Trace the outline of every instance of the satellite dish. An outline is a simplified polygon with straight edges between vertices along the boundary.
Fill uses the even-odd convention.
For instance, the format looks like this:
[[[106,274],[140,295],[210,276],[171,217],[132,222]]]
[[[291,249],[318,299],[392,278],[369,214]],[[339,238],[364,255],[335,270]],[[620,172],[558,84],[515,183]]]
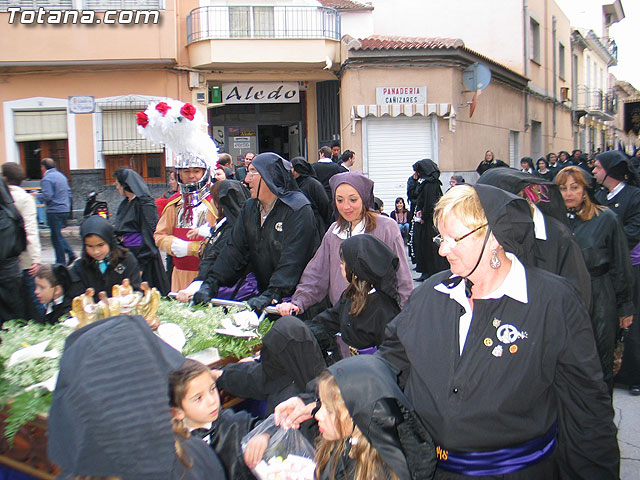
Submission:
[[[463,72],[463,82],[468,91],[484,90],[489,84],[491,80],[491,70],[486,66],[476,62],[466,68]]]

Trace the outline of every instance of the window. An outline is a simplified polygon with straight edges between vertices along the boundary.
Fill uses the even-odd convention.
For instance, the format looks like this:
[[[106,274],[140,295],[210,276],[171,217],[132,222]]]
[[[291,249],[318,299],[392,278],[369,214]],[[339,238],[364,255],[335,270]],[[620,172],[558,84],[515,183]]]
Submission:
[[[540,57],[541,55],[540,25],[537,21],[530,17],[530,44],[531,46],[530,59],[534,61],[539,64],[541,63]]]
[[[519,132],[513,130],[509,132],[509,163],[511,167],[515,168],[519,168],[520,147],[519,142]]]
[[[536,160],[542,156],[542,126],[541,122],[532,121],[531,126],[531,157]]]
[[[123,166],[135,170],[144,178],[147,183],[165,183],[165,157],[163,147],[152,143],[140,136],[137,131],[136,118],[136,113],[146,108],[146,103],[128,102],[112,102],[102,105],[99,113],[101,120],[102,135],[100,146],[105,163],[105,183],[114,184],[113,172],[118,168]]]
[[[274,37],[275,33],[274,18],[274,7],[268,6],[263,7],[229,7],[229,20],[230,36],[233,38],[252,38],[256,37],[261,38],[270,37]]]
[[[559,42],[558,53],[558,73],[560,78],[564,79],[565,77],[565,48],[563,44]]]

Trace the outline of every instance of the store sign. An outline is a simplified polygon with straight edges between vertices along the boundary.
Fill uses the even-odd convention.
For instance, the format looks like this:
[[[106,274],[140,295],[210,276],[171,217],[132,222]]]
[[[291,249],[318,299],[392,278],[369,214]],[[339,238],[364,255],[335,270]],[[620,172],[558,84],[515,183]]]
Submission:
[[[426,85],[421,87],[376,87],[376,103],[379,105],[406,104],[427,104],[427,89]]]
[[[222,101],[226,104],[244,104],[267,103],[299,103],[299,87],[297,82],[290,82],[286,83],[244,83],[222,84]]]
[[[78,114],[89,113],[93,113],[95,110],[95,100],[93,96],[68,96],[68,105],[69,113]]]

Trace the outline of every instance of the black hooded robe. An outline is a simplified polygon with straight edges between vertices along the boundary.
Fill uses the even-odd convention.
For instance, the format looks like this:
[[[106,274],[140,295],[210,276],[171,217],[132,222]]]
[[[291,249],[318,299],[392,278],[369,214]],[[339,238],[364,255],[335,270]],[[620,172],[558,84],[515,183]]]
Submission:
[[[225,366],[222,375],[217,382],[218,386],[230,394],[239,397],[267,401],[266,415],[269,415],[280,402],[305,391],[306,385],[318,375],[326,366],[320,349],[310,329],[300,320],[292,316],[285,316],[276,321],[270,331],[264,336],[260,361],[235,363]]]
[[[218,190],[218,198],[226,219],[219,227],[212,231],[212,236],[204,247],[203,256],[199,264],[198,273],[195,280],[205,280],[216,259],[230,238],[233,226],[244,204],[249,197],[248,191],[241,182],[234,180],[224,180]]]
[[[278,302],[284,298],[292,295],[305,267],[314,254],[320,241],[313,214],[309,201],[299,190],[291,172],[290,163],[273,153],[264,153],[256,156],[252,163],[259,173],[264,186],[277,196],[272,208],[265,218],[261,218],[261,203],[255,198],[247,200],[239,214],[232,231],[230,240],[219,255],[203,285],[232,286],[247,272],[253,272],[257,280],[260,297]]]
[[[617,214],[622,224],[627,239],[629,250],[633,250],[640,242],[640,188],[631,185],[627,185],[616,195],[608,201],[606,190],[599,190],[596,194],[597,200]],[[621,368],[615,378],[616,382],[631,386],[640,385],[640,265],[633,265],[635,281],[634,296],[635,311],[633,322],[625,339],[625,346]]]
[[[633,286],[634,278],[625,236],[618,218],[612,211],[607,209],[587,222],[576,217],[569,220],[576,240],[582,248],[582,253],[591,277],[592,305],[591,320],[604,377],[610,392],[613,392],[613,356],[620,317],[634,314],[633,298]]]
[[[341,245],[342,256],[347,267],[354,276],[374,286],[368,294],[366,307],[357,315],[351,315],[352,301],[344,291],[336,304],[313,318],[308,324],[317,338],[324,355],[328,351],[338,352],[335,335],[341,333],[342,340],[349,346],[359,349],[363,349],[380,345],[383,339],[386,326],[400,311],[396,272],[399,264],[398,256],[383,242],[368,233],[347,238]]]
[[[477,185],[491,185],[517,195],[526,187],[532,184],[546,187],[546,199],[536,204],[543,216],[546,239],[536,237],[533,249],[526,253],[522,260],[525,265],[538,267],[567,279],[574,287],[589,310],[592,302],[591,284],[589,275],[580,248],[567,224],[566,209],[557,185],[535,176],[509,168],[490,169],[478,179]]]
[[[150,190],[140,175],[128,168],[124,173],[126,175],[125,184],[136,196],[130,200],[124,197],[118,208],[114,225],[114,230],[117,237],[121,237],[126,234],[142,234],[142,246],[126,246],[136,258],[142,271],[142,281],[148,282],[151,287],[155,287],[164,296],[169,292],[170,286],[160,253],[154,241],[153,235],[158,221],[158,213],[156,204],[150,194]]]
[[[353,422],[380,456],[383,463],[383,476],[389,469],[401,480],[430,480],[434,475],[436,463],[435,448],[433,440],[419,419],[410,402],[397,385],[396,378],[385,362],[374,356],[368,355],[361,355],[342,360],[328,368],[339,388],[342,397]],[[323,480],[352,480],[356,467],[354,459],[346,454],[339,458],[333,457],[317,478]],[[337,461],[335,477],[331,475]],[[347,443],[347,454],[351,446]]]
[[[498,298],[473,299],[471,323],[461,353],[460,348],[460,318],[465,312],[464,306],[451,296],[460,285],[451,281],[451,271],[442,271],[414,290],[400,314],[388,325],[385,340],[376,353],[388,362],[399,376],[405,393],[442,452],[441,461],[446,462],[447,452],[474,452],[491,451],[520,445],[549,433],[557,426],[557,449],[547,458],[503,478],[557,478],[557,467],[564,478],[618,479],[620,461],[611,401],[604,382],[587,309],[565,279],[534,267],[524,267],[522,283],[508,287],[526,291],[526,303],[504,293]],[[528,203],[523,199],[489,185],[475,185],[476,190],[492,233],[505,250],[521,258],[533,247],[533,224]],[[460,478],[443,474],[440,478]]]
[[[438,249],[432,240],[438,233],[433,223],[433,214],[436,204],[442,195],[441,184],[439,179],[440,173],[436,165],[433,161],[427,159],[414,163],[413,168],[419,175],[418,183],[416,187],[416,193],[415,212],[421,211],[422,222],[414,222],[413,245],[413,251],[415,255],[416,271],[422,273],[425,277],[446,269],[448,265],[447,261],[438,254]]]

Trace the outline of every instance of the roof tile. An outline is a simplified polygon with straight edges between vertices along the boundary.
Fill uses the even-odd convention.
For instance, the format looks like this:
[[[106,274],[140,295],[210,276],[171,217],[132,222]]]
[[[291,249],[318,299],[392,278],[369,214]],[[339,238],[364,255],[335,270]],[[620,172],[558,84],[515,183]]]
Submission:
[[[373,35],[359,40],[360,45],[353,48],[355,50],[399,50],[432,49],[461,48],[465,47],[463,40],[452,38],[422,37],[407,37],[393,36]]]
[[[352,0],[318,0],[320,4],[326,7],[334,8],[338,10],[372,10],[375,8],[369,3]]]

